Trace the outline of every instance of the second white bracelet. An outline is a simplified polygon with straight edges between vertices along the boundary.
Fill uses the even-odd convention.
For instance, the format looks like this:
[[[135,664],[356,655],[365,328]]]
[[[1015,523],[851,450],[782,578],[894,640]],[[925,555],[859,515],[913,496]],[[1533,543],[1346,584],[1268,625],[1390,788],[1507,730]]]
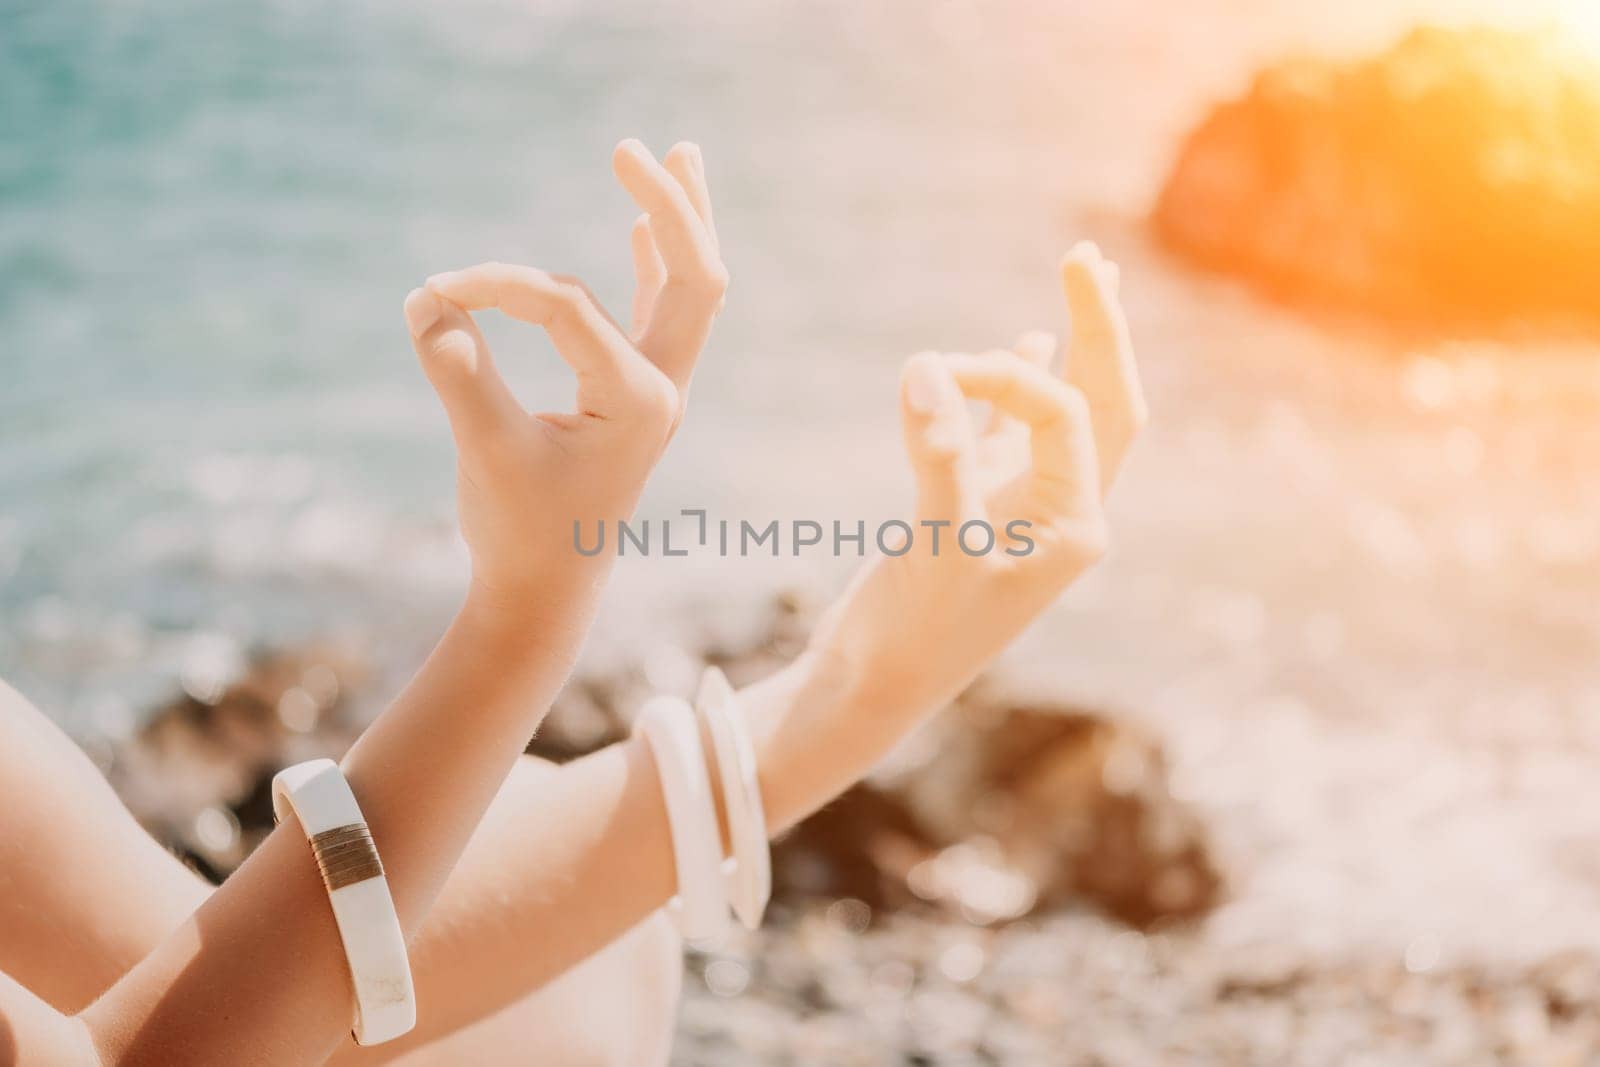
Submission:
[[[759,784],[757,762],[746,722],[738,707],[733,689],[721,670],[710,666],[705,672],[695,700],[696,710],[706,723],[712,742],[727,820],[732,853],[725,870],[734,912],[748,930],[758,929],[771,892],[771,865],[767,826]]]
[[[701,947],[720,941],[728,927],[728,901],[722,873],[722,848],[708,772],[694,712],[682,699],[661,696],[653,698],[642,708],[633,729],[647,741],[660,778],[670,826],[677,875],[678,897],[669,908],[685,941]]]

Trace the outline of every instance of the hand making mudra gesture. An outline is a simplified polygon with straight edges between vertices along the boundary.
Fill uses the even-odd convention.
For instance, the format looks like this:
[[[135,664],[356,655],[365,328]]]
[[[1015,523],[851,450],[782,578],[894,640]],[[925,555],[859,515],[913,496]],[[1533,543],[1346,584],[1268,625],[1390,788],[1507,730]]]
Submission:
[[[11,906],[0,933],[0,1050],[26,1062],[311,1063],[328,1059],[524,1062],[531,1032],[548,1062],[664,1063],[670,1040],[678,978],[677,939],[659,909],[682,888],[660,768],[645,741],[635,737],[558,768],[519,755],[569,670],[610,564],[572,551],[573,519],[626,518],[683,413],[685,389],[726,287],[699,151],[679,145],[659,163],[635,143],[624,143],[613,162],[624,185],[645,213],[633,236],[638,285],[633,328],[624,333],[574,280],[497,263],[435,276],[405,301],[418,358],[444,404],[458,448],[460,515],[473,573],[461,613],[416,678],[345,756],[342,765],[383,861],[415,982],[416,1028],[395,1042],[361,1049],[350,1043],[350,972],[305,838],[282,826],[223,887],[213,891],[145,836],[80,753],[17,695],[0,689],[0,795],[12,814],[0,836],[0,872]],[[974,355],[922,353],[905,364],[900,412],[917,487],[916,524],[985,521],[1001,535],[997,550],[971,556],[916,536],[908,552],[869,560],[793,663],[735,695],[736,714],[750,735],[766,829],[779,832],[857,780],[899,739],[957,693],[1104,551],[1108,535],[1100,501],[1146,415],[1111,264],[1079,245],[1061,267],[1073,325],[1061,372],[1052,372],[1053,341],[1030,333],[1013,348]],[[505,385],[470,312],[492,308],[543,327],[578,378],[575,411],[529,414]],[[727,844],[729,799],[711,774],[718,837]],[[1029,552],[1008,555],[1007,528],[1024,519]],[[986,401],[993,413],[980,425],[967,401]],[[70,931],[77,951],[60,952],[60,931]]]

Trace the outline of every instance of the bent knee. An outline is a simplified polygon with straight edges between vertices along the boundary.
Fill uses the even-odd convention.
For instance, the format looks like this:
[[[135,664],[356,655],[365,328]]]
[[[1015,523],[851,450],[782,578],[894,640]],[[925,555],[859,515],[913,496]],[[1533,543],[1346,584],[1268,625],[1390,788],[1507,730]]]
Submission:
[[[664,912],[658,912],[533,996],[554,998],[546,1007],[560,1011],[566,1053],[559,1062],[595,1067],[654,1067],[668,1063],[676,1023],[683,968],[681,939]]]
[[[563,1054],[551,1061],[590,1067],[654,1067],[668,1063],[676,1023],[683,968],[681,938],[664,912],[657,912],[532,996],[527,1004],[544,1018],[542,1033],[559,1032]]]
[[[430,1044],[398,1061],[410,1067],[470,1062],[491,1065],[526,1063],[528,1034],[539,1034],[540,1061],[572,1067],[660,1067],[668,1062],[675,1027],[682,972],[681,940],[663,912],[646,919],[604,949],[536,991],[487,1018]]]
[[[616,1050],[624,1055],[608,1062],[620,1064],[665,1064],[669,1057],[671,1042],[676,1026],[683,971],[683,946],[680,936],[664,912],[657,912],[642,922],[610,948],[621,951],[617,959],[608,962],[613,973],[608,974],[610,989],[627,990],[632,1003],[629,1007],[634,1023],[628,1048]]]

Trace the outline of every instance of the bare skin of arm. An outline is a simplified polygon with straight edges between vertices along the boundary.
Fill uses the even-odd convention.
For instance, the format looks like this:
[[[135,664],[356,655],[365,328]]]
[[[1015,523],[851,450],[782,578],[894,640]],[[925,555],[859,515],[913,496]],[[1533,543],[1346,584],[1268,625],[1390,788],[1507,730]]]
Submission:
[[[343,765],[379,848],[404,932],[414,936],[493,798],[570,670],[608,568],[604,558],[572,558],[568,539],[574,520],[626,518],[679,419],[689,375],[720,303],[726,276],[690,188],[635,142],[624,142],[613,159],[618,177],[639,204],[665,276],[636,341],[624,336],[577,283],[527,268],[490,264],[436,278],[408,298],[406,312],[423,366],[445,405],[458,446],[460,509],[473,564],[472,584],[459,614],[414,680],[353,746]],[[69,1014],[8,979],[0,983],[0,1031],[23,1059],[54,1063],[322,1062],[347,1038],[352,1012],[343,951],[311,853],[294,826],[275,830],[233,877],[87,1006]],[[464,307],[499,307],[544,328],[579,380],[575,412],[528,414],[498,376],[486,344]],[[15,821],[49,827],[54,813],[35,810]],[[37,808],[37,795],[17,799]]]
[[[136,823],[83,752],[18,693],[0,685],[0,791],[28,793],[38,801],[21,809],[39,817],[12,820],[0,845],[0,968],[28,986],[31,993],[59,1012],[73,1014],[97,998],[191,915],[214,888],[161,847]],[[518,887],[503,864],[538,849],[539,839],[523,840],[531,814],[553,800],[556,767],[524,756],[504,784],[412,946],[412,960],[422,997],[418,1031],[399,1042],[364,1051],[347,1040],[333,1061],[387,1060],[402,1050],[425,1048],[447,1059],[455,1052],[447,1022],[491,1014],[492,1008],[461,1004],[447,1014],[452,948],[461,927],[472,929],[495,914],[491,900]],[[677,948],[664,944],[655,954],[624,951],[608,969],[583,982],[614,994],[618,975],[633,981],[649,981],[636,962],[669,955],[675,971]],[[540,1006],[552,1035],[577,1046],[615,1043],[602,1035],[554,1032],[581,1023],[569,1006]],[[658,973],[659,1013],[658,1030],[670,1029],[673,984]],[[543,937],[506,946],[509,955],[544,953]],[[84,856],[94,856],[93,877],[85,877]],[[508,976],[490,981],[496,990],[511,984]],[[677,945],[664,929],[651,936]],[[555,813],[584,807],[569,801]],[[506,925],[503,936],[524,936]]]
[[[921,355],[908,365],[902,399],[907,444],[919,479],[918,519],[963,521],[982,516],[999,530],[1016,517],[1031,522],[1036,551],[1023,558],[913,552],[869,564],[827,619],[804,657],[740,696],[758,738],[764,798],[774,831],[800,819],[855,780],[916,723],[955,694],[1099,553],[1105,536],[1098,500],[1146,415],[1118,303],[1114,268],[1080,248],[1064,264],[1064,282],[1073,314],[1073,340],[1063,381],[1046,373],[1054,344],[1038,334],[1023,338],[1014,350],[974,357]],[[447,1032],[526,994],[610,941],[663,903],[675,891],[668,827],[652,762],[641,747],[626,742],[544,775],[513,776],[479,828],[412,951],[422,1013],[418,1033],[399,1046],[345,1052],[352,1059],[380,1058]],[[997,415],[980,435],[968,421],[963,395],[991,401]],[[926,611],[927,603],[964,604],[961,612]]]
[[[1073,336],[1063,377],[1049,373],[1055,342],[1041,333],[1024,336],[1012,350],[974,356],[922,354],[909,361],[902,382],[902,423],[918,486],[917,520],[963,522],[982,517],[999,532],[1013,519],[1028,520],[1035,549],[1025,556],[930,551],[926,540],[901,557],[879,557],[867,565],[820,623],[805,653],[778,673],[739,692],[739,703],[755,734],[764,808],[774,834],[798,822],[860,778],[913,728],[953,698],[1104,550],[1106,535],[1101,500],[1147,414],[1117,296],[1116,268],[1082,246],[1063,263],[1063,279],[1073,316]],[[654,765],[643,745],[630,741],[609,747],[532,781],[493,813],[451,881],[461,907],[435,914],[418,950],[425,967],[430,1026],[458,1026],[543,984],[661,907],[676,891],[669,826]],[[966,399],[987,400],[996,414],[980,434],[970,423]]]

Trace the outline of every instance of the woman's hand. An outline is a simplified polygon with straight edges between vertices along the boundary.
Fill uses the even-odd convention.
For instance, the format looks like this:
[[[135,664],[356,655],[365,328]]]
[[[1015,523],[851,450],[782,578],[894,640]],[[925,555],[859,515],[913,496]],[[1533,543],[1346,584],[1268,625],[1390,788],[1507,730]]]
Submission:
[[[873,559],[822,620],[796,670],[752,698],[781,708],[763,745],[773,773],[763,785],[779,826],[794,821],[862,774],[919,719],[947,703],[1106,549],[1102,496],[1147,414],[1117,294],[1117,272],[1092,245],[1080,244],[1067,255],[1061,271],[1073,322],[1064,376],[1049,372],[1055,342],[1045,334],[1027,334],[1014,349],[975,356],[922,353],[907,361],[901,388],[903,430],[917,479],[917,508],[909,549]],[[968,400],[987,401],[993,412],[981,433],[969,416]]]
[[[523,266],[490,263],[434,276],[407,297],[405,313],[423,369],[443,400],[458,448],[458,503],[463,532],[471,553],[474,594],[516,617],[547,601],[555,582],[571,577],[582,587],[593,587],[596,567],[575,549],[575,522],[587,529],[630,516],[644,481],[681,418],[694,365],[722,303],[728,277],[719,255],[701,156],[694,144],[678,144],[659,163],[638,141],[619,144],[612,160],[617,177],[644,213],[634,224],[633,245],[637,285],[632,331],[624,333],[578,280]],[[530,413],[522,407],[497,371],[487,345],[468,312],[490,307],[543,328],[577,376],[576,412]]]
[[[444,402],[459,449],[463,518],[474,567],[474,592],[416,675],[352,745],[341,764],[378,850],[403,935],[412,939],[568,673],[593,614],[604,563],[567,550],[573,518],[626,515],[682,411],[682,394],[721,300],[725,277],[711,235],[702,174],[692,147],[676,148],[664,167],[631,141],[616,152],[617,174],[647,215],[638,235],[643,317],[634,340],[622,334],[576,283],[525,268],[490,265],[437,277],[407,297],[406,314],[424,368]],[[239,1062],[324,1063],[350,1032],[350,974],[323,879],[298,828],[278,826],[224,884],[77,1017],[54,1010],[0,974],[0,1050],[15,1044],[26,1062],[185,1063]],[[543,326],[578,376],[577,412],[530,415],[512,398],[468,312],[491,306]]]

